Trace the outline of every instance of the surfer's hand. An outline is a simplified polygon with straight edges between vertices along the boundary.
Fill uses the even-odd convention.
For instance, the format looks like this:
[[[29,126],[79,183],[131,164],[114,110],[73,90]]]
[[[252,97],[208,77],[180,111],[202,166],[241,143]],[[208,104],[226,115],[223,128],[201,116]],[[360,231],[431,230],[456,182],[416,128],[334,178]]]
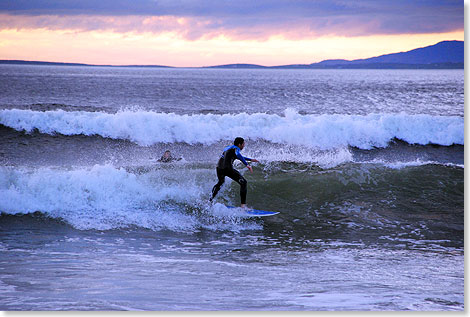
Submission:
[[[253,162],[260,162],[258,160],[254,159],[250,160]]]
[[[247,165],[247,167],[250,171],[252,174],[253,170],[251,166]]]

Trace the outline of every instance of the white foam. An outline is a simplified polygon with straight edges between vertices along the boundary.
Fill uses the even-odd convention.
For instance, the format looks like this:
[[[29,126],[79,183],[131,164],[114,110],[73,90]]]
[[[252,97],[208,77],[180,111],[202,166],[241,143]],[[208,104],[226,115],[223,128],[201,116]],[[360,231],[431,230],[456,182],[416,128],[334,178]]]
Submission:
[[[224,140],[231,140],[236,136],[244,136],[253,140],[261,140],[277,143],[325,150],[351,146],[369,150],[374,147],[385,147],[394,137],[412,144],[426,145],[431,143],[446,146],[454,144],[464,144],[464,117],[444,116],[396,114],[344,115],[301,115],[294,110],[288,108],[283,116],[261,113],[249,114],[245,113],[217,115],[210,114],[179,115],[172,113],[160,113],[149,111],[121,111],[114,114],[98,112],[85,112],[81,111],[69,112],[58,110],[42,112],[29,110],[7,109],[0,111],[0,123],[17,130],[30,132],[37,128],[41,133],[71,135],[98,135],[109,138],[129,140],[144,146],[160,143],[184,142],[190,144],[202,143],[208,145]]]
[[[428,165],[441,165],[449,167],[461,168],[463,169],[464,168],[464,164],[447,163],[443,163],[435,161],[416,159],[417,160],[409,161],[408,161],[386,162],[382,160],[374,160],[367,163],[378,164],[382,164],[387,167],[393,169],[397,169],[397,170],[409,167],[414,167]]]
[[[173,170],[159,170],[143,175],[136,175],[128,172],[124,169],[108,165],[102,166],[96,165],[89,168],[80,168],[67,170],[54,168],[18,169],[0,166],[0,212],[14,215],[32,213],[38,211],[57,219],[62,219],[78,229],[91,229],[104,230],[134,226],[157,230],[164,228],[179,231],[197,230],[202,227],[213,229],[242,230],[246,229],[244,223],[221,221],[208,224],[196,213],[188,212],[185,208],[192,205],[194,209],[201,204],[201,198],[207,197],[212,185],[198,179],[198,171],[192,172],[185,171],[184,175]]]
[[[249,157],[255,157],[260,161],[265,163],[278,162],[290,162],[304,164],[311,164],[313,163],[323,168],[330,168],[349,162],[353,161],[353,155],[347,147],[340,147],[335,149],[323,150],[314,149],[302,146],[286,146],[280,145],[274,146],[271,145],[267,146],[257,146],[253,152],[253,145],[248,149],[246,155]]]

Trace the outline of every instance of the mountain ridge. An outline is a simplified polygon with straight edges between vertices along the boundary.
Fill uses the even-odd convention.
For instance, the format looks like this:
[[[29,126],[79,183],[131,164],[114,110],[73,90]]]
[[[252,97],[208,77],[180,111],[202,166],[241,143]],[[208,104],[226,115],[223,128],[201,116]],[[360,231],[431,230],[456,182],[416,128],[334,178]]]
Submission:
[[[374,57],[363,59],[349,60],[325,60],[319,63],[314,63],[309,65],[347,65],[370,64],[380,63],[389,64],[412,64],[417,65],[454,63],[464,63],[464,41],[442,41],[433,45],[415,49],[409,51],[396,53],[386,54]]]
[[[211,66],[195,67],[176,67],[160,65],[99,65],[79,63],[48,62],[36,61],[12,60],[0,60],[0,64],[29,65],[71,66],[115,67],[135,67],[158,68],[216,68],[239,69],[464,69],[464,41],[442,41],[433,45],[419,48],[404,52],[392,53],[369,58],[352,60],[338,59],[328,59],[317,63],[307,64],[296,64],[273,66],[266,66],[255,64],[237,63]]]

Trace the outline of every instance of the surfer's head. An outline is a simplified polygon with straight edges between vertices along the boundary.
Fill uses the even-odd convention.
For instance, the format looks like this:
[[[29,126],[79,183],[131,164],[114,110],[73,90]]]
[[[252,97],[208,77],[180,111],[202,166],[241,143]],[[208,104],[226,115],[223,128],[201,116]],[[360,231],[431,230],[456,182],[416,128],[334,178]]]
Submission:
[[[234,141],[234,145],[240,148],[241,149],[243,149],[245,141],[242,137],[236,137]]]

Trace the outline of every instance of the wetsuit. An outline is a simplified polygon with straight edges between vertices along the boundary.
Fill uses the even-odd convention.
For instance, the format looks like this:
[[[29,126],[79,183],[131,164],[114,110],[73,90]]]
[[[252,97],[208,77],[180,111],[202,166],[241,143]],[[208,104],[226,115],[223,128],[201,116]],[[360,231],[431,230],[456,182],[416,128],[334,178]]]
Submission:
[[[240,153],[240,148],[234,145],[232,145],[225,148],[222,155],[219,160],[216,170],[217,171],[218,183],[213,187],[212,192],[212,196],[211,201],[217,194],[224,182],[226,176],[237,182],[240,186],[240,190],[241,204],[246,204],[247,182],[245,178],[240,174],[240,172],[233,168],[233,163],[236,158],[243,162],[246,166],[248,165],[247,160],[251,161],[252,159],[247,157],[243,157]]]

